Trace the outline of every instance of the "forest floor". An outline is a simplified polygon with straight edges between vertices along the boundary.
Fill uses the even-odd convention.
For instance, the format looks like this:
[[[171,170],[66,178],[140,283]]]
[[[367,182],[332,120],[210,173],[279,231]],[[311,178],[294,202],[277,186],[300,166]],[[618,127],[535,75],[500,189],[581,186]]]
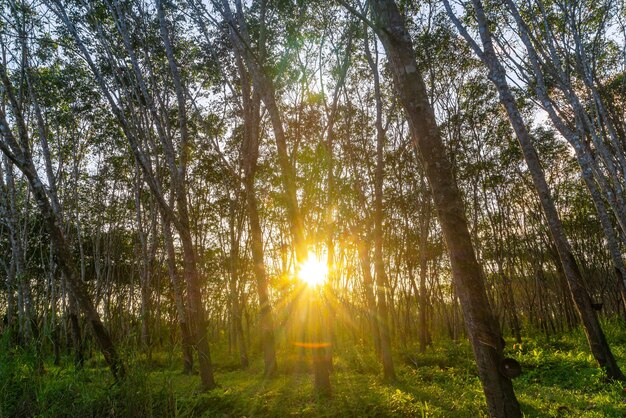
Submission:
[[[238,370],[234,354],[214,349],[214,359],[219,388],[206,393],[198,393],[199,377],[182,375],[177,351],[153,353],[151,361],[125,353],[130,374],[123,384],[114,384],[101,359],[91,358],[80,371],[68,366],[61,368],[46,363],[46,373],[40,376],[33,374],[27,353],[0,352],[0,417],[19,416],[114,416],[125,417],[142,416],[274,417],[305,416],[311,417],[350,416],[425,416],[474,417],[486,415],[486,407],[469,344],[442,340],[422,354],[408,348],[395,353],[398,381],[390,384],[382,381],[378,363],[370,350],[358,345],[336,350],[332,377],[333,393],[331,398],[318,398],[313,393],[311,372],[305,369],[295,352],[279,353],[280,375],[267,381],[262,375],[262,361],[257,354],[248,370]],[[529,417],[626,417],[626,393],[619,382],[607,382],[589,354],[582,331],[574,332],[547,340],[543,337],[525,339],[521,347],[508,339],[506,354],[522,363],[523,374],[514,380],[514,387],[524,413]],[[626,329],[618,324],[606,324],[607,335],[622,368],[626,369]],[[71,358],[63,358],[70,365]]]

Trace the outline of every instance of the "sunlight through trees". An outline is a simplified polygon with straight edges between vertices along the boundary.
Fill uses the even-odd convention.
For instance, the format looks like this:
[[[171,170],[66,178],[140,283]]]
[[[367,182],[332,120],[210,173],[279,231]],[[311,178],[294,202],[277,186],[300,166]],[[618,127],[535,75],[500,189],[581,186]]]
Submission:
[[[0,0],[0,416],[488,416],[622,416],[626,295],[626,5],[618,0],[439,0]],[[110,388],[110,395],[97,392],[94,381]]]
[[[307,259],[297,268],[298,273],[297,274],[298,278],[310,287],[316,287],[324,285],[326,283],[328,276],[328,267],[324,261],[320,259],[313,253],[309,252]]]

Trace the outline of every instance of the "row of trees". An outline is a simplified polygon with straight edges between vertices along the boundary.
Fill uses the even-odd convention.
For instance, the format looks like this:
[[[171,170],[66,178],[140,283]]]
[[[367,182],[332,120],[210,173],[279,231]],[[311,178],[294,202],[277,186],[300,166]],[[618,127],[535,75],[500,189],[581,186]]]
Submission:
[[[498,6],[452,2],[353,2],[199,1],[120,1],[7,0],[2,2],[0,144],[2,154],[0,196],[4,329],[10,342],[36,349],[38,370],[49,352],[59,364],[64,347],[73,352],[76,365],[82,365],[88,338],[99,347],[116,378],[125,377],[117,347],[121,341],[146,352],[180,343],[185,373],[192,373],[195,353],[204,390],[216,386],[209,346],[225,335],[245,368],[251,352],[261,349],[267,377],[280,370],[276,350],[292,350],[313,313],[296,314],[303,303],[302,285],[295,279],[300,265],[313,256],[323,258],[329,269],[324,302],[335,320],[313,328],[313,340],[331,339],[334,346],[364,340],[379,353],[385,379],[395,379],[392,346],[418,343],[423,352],[434,338],[467,336],[471,342],[491,415],[521,416],[505,364],[503,334],[522,340],[523,332],[534,329],[549,335],[581,324],[593,355],[610,378],[625,380],[602,331],[598,315],[624,316],[626,270],[621,253],[626,242],[624,73],[626,16],[619,2],[508,1]],[[331,350],[314,348],[316,387],[330,392]]]

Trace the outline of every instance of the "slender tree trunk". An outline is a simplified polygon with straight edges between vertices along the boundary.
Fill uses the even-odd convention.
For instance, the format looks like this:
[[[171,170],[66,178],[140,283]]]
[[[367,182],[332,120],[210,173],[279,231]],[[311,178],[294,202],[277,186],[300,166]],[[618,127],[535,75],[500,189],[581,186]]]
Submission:
[[[241,79],[242,89],[242,101],[244,112],[244,140],[242,146],[244,181],[244,188],[250,235],[253,266],[260,308],[260,315],[261,337],[264,355],[264,373],[266,377],[274,375],[277,370],[276,354],[274,336],[274,322],[265,267],[262,230],[260,224],[255,186],[254,184],[259,152],[260,108],[261,100],[256,90],[252,91],[248,73],[239,57],[237,61]]]
[[[364,283],[365,300],[367,309],[367,316],[370,327],[370,331],[373,341],[376,354],[380,354],[380,336],[377,315],[376,300],[374,292],[374,285],[371,270],[371,262],[368,249],[363,239],[358,239],[357,245]]]
[[[581,320],[592,352],[596,360],[602,368],[606,368],[609,377],[626,381],[609,347],[596,314],[591,305],[591,300],[584,286],[584,281],[576,262],[546,181],[544,172],[528,131],[506,79],[506,74],[496,55],[481,0],[472,0],[477,16],[480,35],[483,47],[483,52],[475,45],[475,49],[489,70],[489,77],[498,90],[500,99],[505,108],[512,126],[516,134],[546,218],[552,238],[579,316]]]
[[[382,197],[383,167],[383,139],[384,135],[379,132],[377,138],[377,157],[375,191],[375,197],[374,258],[378,314],[378,320],[380,335],[381,354],[385,379],[391,381],[395,380],[395,373],[391,350],[391,341],[389,325],[389,312],[387,304],[387,296],[388,278],[386,274],[383,256],[382,239],[383,234],[382,229],[383,207]]]
[[[417,68],[412,41],[394,1],[372,0],[370,4],[378,30],[378,35],[386,50],[397,93],[406,113],[414,145],[419,150],[424,168],[430,183],[436,209],[450,257],[454,283],[461,301],[468,334],[474,351],[483,388],[491,416],[521,417],[521,412],[510,379],[499,371],[504,358],[502,338],[488,301],[482,276],[471,241],[460,193],[453,176],[451,165],[446,154],[422,77]]]
[[[78,311],[75,299],[72,294],[68,295],[69,303],[68,309],[70,325],[70,333],[72,344],[72,349],[74,356],[74,365],[76,369],[82,368],[84,363],[83,345]],[[65,275],[66,274],[62,273],[62,280],[66,283]]]
[[[266,108],[271,122],[276,143],[282,183],[285,195],[287,215],[289,221],[293,244],[298,265],[304,263],[308,256],[303,224],[298,201],[295,171],[291,163],[287,147],[287,140],[280,111],[276,101],[275,89],[272,81],[267,75],[256,57],[250,48],[250,38],[243,13],[241,2],[237,0],[236,21],[227,1],[223,0],[221,11],[229,27],[230,39],[236,51],[242,58],[250,74],[254,88],[258,93]],[[325,376],[330,374],[328,361],[314,361],[316,390],[319,394],[330,394],[330,379]],[[319,329],[321,333],[315,337],[320,340],[326,333],[326,329]],[[264,16],[266,3],[261,2],[261,15]],[[265,21],[261,21],[261,31],[264,32]],[[322,355],[316,351],[315,355]]]
[[[16,276],[15,258],[12,256],[6,269],[6,281],[7,303],[6,313],[7,321],[6,325],[10,335],[11,343],[17,342],[17,330],[15,316],[18,312],[15,293],[17,279]],[[8,193],[4,193],[7,189],[4,176],[7,170],[11,169],[9,160],[4,156],[0,170],[5,172],[0,172],[0,215],[8,221],[10,241],[12,241],[14,235],[12,218],[10,214],[10,206]]]
[[[171,140],[165,133],[155,109],[151,108],[151,113],[155,114],[154,118],[169,162],[178,216],[177,227],[183,250],[183,273],[187,286],[188,304],[190,316],[194,318],[193,324],[195,329],[195,343],[198,354],[198,360],[202,385],[205,390],[216,387],[210,353],[206,325],[206,313],[199,281],[195,249],[191,234],[187,197],[186,176],[186,168],[189,150],[189,141],[187,125],[186,106],[183,85],[174,56],[162,2],[158,0],[157,5],[161,35],[163,41],[170,70],[174,84],[177,98],[179,127],[181,138],[178,166],[174,161]],[[135,71],[144,95],[146,99],[150,98],[139,71],[138,66],[134,63]],[[127,49],[134,58],[126,30],[122,30]],[[119,16],[119,8],[116,3],[116,9]]]
[[[187,225],[179,230],[179,235],[183,249],[183,274],[187,285],[188,297],[189,315],[195,319],[192,323],[194,327],[195,343],[198,354],[198,360],[202,385],[205,390],[214,389],[217,385],[214,378],[208,342],[205,306],[202,300],[201,290],[199,286],[197,269],[192,239]]]
[[[48,285],[50,297],[50,328],[51,340],[53,345],[54,365],[59,367],[61,359],[60,334],[60,327],[58,321],[57,307],[58,301],[58,295],[56,283],[56,267],[54,261],[54,254],[51,248],[49,250],[49,260],[48,264],[49,270],[49,276],[48,274],[49,281]]]
[[[378,324],[380,335],[380,345],[384,376],[385,380],[391,381],[396,380],[391,348],[391,340],[389,326],[389,315],[387,303],[387,285],[388,279],[386,274],[383,253],[383,238],[382,221],[384,216],[383,209],[384,158],[384,145],[386,135],[382,120],[382,102],[377,61],[379,57],[375,48],[376,60],[372,56],[369,46],[369,40],[366,39],[365,46],[366,56],[373,74],[374,86],[374,93],[376,104],[376,161],[374,191],[374,263],[376,276],[376,285],[378,316]]]
[[[428,344],[429,338],[429,333],[427,317],[427,311],[428,299],[426,291],[426,281],[428,265],[428,241],[430,228],[431,198],[429,194],[425,192],[425,196],[423,201],[422,214],[420,221],[419,263],[420,263],[419,286],[419,336],[420,352],[424,353]]]
[[[253,177],[246,180],[246,196],[249,220],[254,271],[260,308],[260,314],[261,336],[264,355],[264,372],[265,376],[270,376],[276,373],[277,369],[276,352],[274,338],[274,321],[269,293],[269,289],[263,256],[263,241],[257,206],[257,202],[253,184]]]
[[[191,374],[193,369],[193,353],[192,348],[193,338],[191,334],[190,320],[188,318],[188,313],[185,307],[183,295],[183,288],[176,265],[175,252],[171,227],[171,223],[167,220],[161,217],[161,221],[165,247],[167,255],[168,272],[172,285],[177,312],[179,325],[181,330],[181,341],[183,356],[183,374]]]
[[[235,232],[235,225],[237,222],[237,217],[235,211],[235,205],[239,203],[234,199],[230,202],[229,209],[230,215],[229,219],[230,227],[230,245],[229,264],[230,272],[229,289],[230,297],[231,319],[238,349],[242,368],[247,368],[249,364],[245,339],[243,334],[241,308],[239,291],[237,283],[239,276],[239,243],[241,231]]]
[[[331,393],[331,388],[329,362],[326,345],[321,337],[328,335],[329,320],[328,315],[327,302],[317,289],[304,289],[311,294],[306,296],[310,303],[308,313],[309,325],[311,329],[311,335],[313,338],[313,357],[314,383],[317,394],[328,397]]]
[[[139,241],[141,259],[140,276],[140,288],[141,302],[140,306],[141,322],[141,344],[144,349],[149,349],[149,318],[150,314],[148,284],[148,260],[147,239],[143,220],[140,183],[141,185],[141,177],[139,172],[139,168],[135,165],[135,180],[134,189],[135,207],[135,213],[137,228],[137,234]]]
[[[267,110],[274,134],[278,153],[278,158],[281,174],[281,179],[286,201],[286,206],[295,253],[298,263],[304,262],[308,256],[301,215],[297,197],[297,191],[295,171],[290,159],[287,147],[287,140],[280,111],[276,101],[275,90],[271,80],[266,74],[257,59],[250,50],[248,41],[245,45],[243,40],[250,41],[240,2],[238,2],[237,21],[235,21],[227,1],[223,0],[223,12],[227,22],[230,26],[230,39],[245,63],[251,76],[252,82],[255,89],[259,94]]]
[[[0,110],[0,135],[2,139],[0,143],[0,150],[20,169],[27,179],[48,231],[57,261],[61,269],[66,275],[67,282],[70,289],[91,325],[105,359],[115,378],[124,378],[124,368],[118,356],[117,351],[96,310],[84,284],[75,270],[73,257],[60,225],[59,220],[55,213],[48,197],[48,193],[38,175],[31,156],[27,131],[20,107],[13,95],[13,88],[3,67],[1,72],[2,80],[14,114],[14,119],[18,127],[20,141],[18,142],[9,127],[4,110]]]

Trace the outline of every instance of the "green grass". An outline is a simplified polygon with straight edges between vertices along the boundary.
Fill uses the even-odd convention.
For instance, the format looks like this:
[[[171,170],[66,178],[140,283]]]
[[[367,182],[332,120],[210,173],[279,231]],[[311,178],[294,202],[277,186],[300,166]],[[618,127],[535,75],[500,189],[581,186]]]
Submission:
[[[395,353],[398,378],[397,383],[387,384],[382,381],[377,360],[368,347],[352,346],[335,351],[332,379],[333,395],[330,399],[314,396],[310,366],[291,351],[279,353],[280,375],[269,380],[262,377],[262,362],[257,354],[248,370],[238,370],[236,359],[223,349],[214,350],[216,374],[220,387],[207,393],[199,393],[199,377],[182,375],[176,352],[155,352],[149,362],[142,356],[126,353],[129,375],[125,382],[114,385],[100,358],[91,359],[81,371],[69,366],[59,368],[46,363],[46,373],[41,376],[34,375],[28,353],[0,353],[0,417],[19,416],[119,416],[123,417],[168,416],[246,417],[261,416],[290,417],[427,416],[476,417],[486,415],[486,406],[469,346],[466,342],[440,341],[423,355],[407,348]],[[525,416],[532,417],[626,417],[626,398],[621,383],[607,382],[589,354],[582,333],[575,332],[549,341],[526,338],[520,349],[507,340],[507,355],[519,360],[525,372],[513,382]],[[606,331],[621,365],[626,369],[626,331],[618,325],[608,325]]]

